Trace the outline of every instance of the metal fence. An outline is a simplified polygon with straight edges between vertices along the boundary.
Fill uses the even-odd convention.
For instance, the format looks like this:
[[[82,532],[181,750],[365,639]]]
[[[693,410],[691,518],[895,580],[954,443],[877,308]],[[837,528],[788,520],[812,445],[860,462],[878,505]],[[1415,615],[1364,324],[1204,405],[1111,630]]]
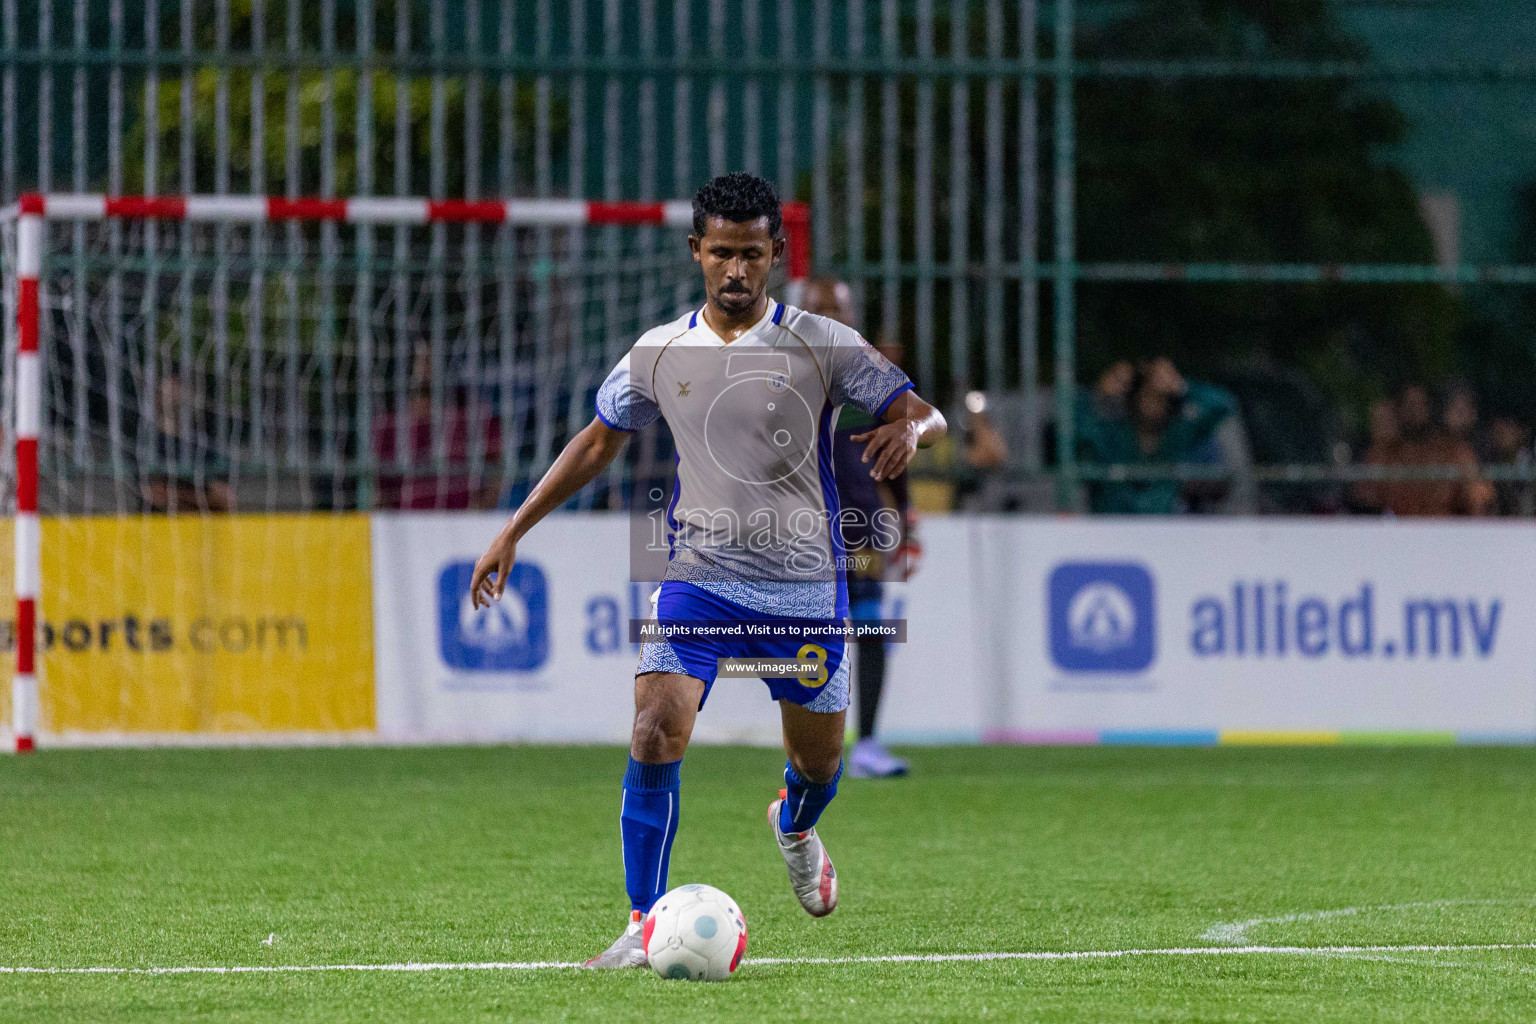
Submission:
[[[785,195],[812,203],[816,268],[849,279],[866,335],[905,343],[919,388],[949,405],[970,389],[1021,393],[1022,437],[1011,469],[1025,477],[1053,473],[1069,506],[1084,479],[1124,473],[1078,465],[1072,411],[1077,377],[1075,300],[1080,282],[1185,282],[1536,283],[1536,267],[1080,262],[1075,245],[1076,85],[1082,81],[1199,79],[1210,83],[1287,79],[1536,83],[1536,60],[1485,65],[1367,61],[1073,59],[1081,20],[1073,0],[860,0],[845,4],[796,0],[219,0],[0,0],[0,195],[7,203],[24,191],[561,197],[647,199],[687,196],[705,177],[738,167],[774,178]],[[1043,370],[1054,380],[1054,451],[1044,451],[1039,389]],[[1269,466],[1259,476],[1287,480],[1349,476],[1326,467]],[[322,258],[339,250],[334,228],[325,226],[314,250]]]

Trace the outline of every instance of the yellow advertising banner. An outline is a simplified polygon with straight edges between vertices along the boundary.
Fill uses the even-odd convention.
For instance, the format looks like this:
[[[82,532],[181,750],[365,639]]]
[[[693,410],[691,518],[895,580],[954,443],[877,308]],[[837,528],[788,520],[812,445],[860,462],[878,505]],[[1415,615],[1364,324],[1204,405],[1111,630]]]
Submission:
[[[208,734],[353,731],[374,729],[373,627],[368,520],[362,515],[222,516],[45,517],[42,526],[42,586],[38,611],[42,730],[54,734]],[[5,650],[0,712],[8,725],[15,643],[12,522],[0,524],[0,596]]]

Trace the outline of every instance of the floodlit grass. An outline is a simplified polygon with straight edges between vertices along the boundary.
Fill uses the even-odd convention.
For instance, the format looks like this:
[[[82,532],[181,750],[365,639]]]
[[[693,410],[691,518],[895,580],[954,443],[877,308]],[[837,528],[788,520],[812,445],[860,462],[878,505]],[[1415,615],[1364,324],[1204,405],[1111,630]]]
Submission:
[[[798,909],[762,818],[783,761],[771,750],[701,749],[689,753],[671,883],[709,881],[735,896],[750,921],[752,958],[1218,946],[1465,945],[1536,942],[1536,755],[1529,749],[913,749],[914,777],[894,782],[845,781],[821,828],[839,868],[843,903],[831,918],[815,922]],[[618,784],[625,758],[619,749],[431,749],[59,751],[0,761],[0,967],[378,964],[580,960],[607,946],[626,913],[618,844]],[[0,974],[0,1020],[53,1021],[875,1020],[1528,1021],[1536,1017],[1536,949],[1133,957],[1097,960],[748,965],[726,985],[667,983],[647,971],[601,973],[572,970],[136,975]]]

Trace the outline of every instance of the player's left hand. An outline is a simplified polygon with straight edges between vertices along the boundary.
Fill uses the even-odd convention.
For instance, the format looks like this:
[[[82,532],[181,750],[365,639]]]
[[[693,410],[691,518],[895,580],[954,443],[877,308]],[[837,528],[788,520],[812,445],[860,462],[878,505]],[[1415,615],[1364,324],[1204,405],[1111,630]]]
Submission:
[[[868,441],[861,461],[865,463],[874,463],[870,471],[871,477],[877,481],[890,479],[901,474],[910,462],[918,447],[919,434],[917,422],[909,418],[901,418],[880,425],[872,430],[850,436],[851,440],[858,443]]]

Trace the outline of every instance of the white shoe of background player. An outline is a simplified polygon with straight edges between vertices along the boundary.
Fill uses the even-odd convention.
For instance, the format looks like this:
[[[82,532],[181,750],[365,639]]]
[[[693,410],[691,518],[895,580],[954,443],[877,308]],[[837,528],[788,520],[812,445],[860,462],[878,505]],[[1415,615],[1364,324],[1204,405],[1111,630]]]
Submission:
[[[908,773],[908,766],[906,762],[892,754],[873,738],[860,739],[855,746],[849,765],[849,773],[856,778],[892,778],[904,776]]]
[[[785,833],[780,830],[780,808],[787,795],[786,790],[780,790],[778,799],[769,804],[768,818],[780,851],[786,863],[792,887],[803,908],[814,917],[825,917],[836,908],[838,897],[838,884],[835,869],[815,829],[800,833]]]

